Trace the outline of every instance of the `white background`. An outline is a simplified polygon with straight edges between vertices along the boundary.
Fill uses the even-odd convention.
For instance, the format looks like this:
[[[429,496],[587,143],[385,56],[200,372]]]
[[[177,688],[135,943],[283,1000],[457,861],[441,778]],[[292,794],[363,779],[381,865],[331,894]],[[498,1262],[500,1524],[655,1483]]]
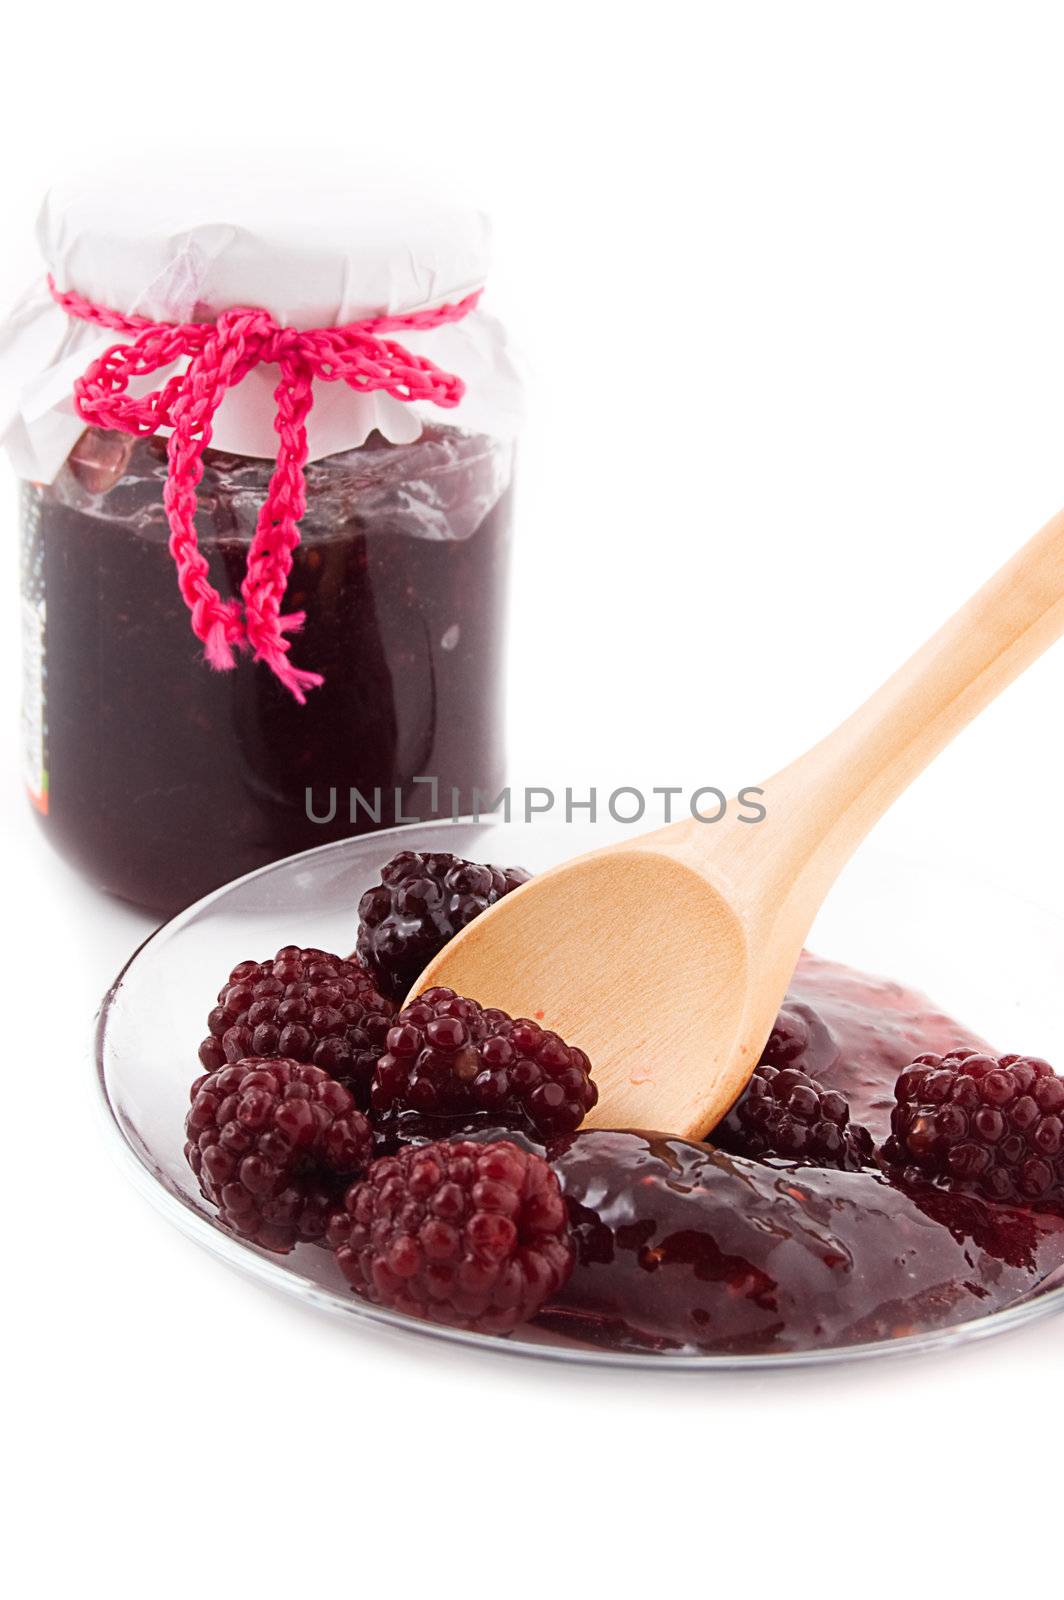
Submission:
[[[8,22],[0,113],[3,301],[35,270],[31,225],[41,191],[54,177],[135,148],[155,162],[160,184],[176,164],[326,150],[458,173],[495,216],[497,265],[489,304],[506,315],[535,368],[522,480],[511,727],[515,781],[583,784],[754,783],[833,724],[1064,500],[1064,36],[1054,6],[961,4],[451,4],[153,7],[112,2],[106,8],[20,7]],[[5,1553],[17,1594],[71,1593],[91,1574],[114,1595],[285,1594],[323,1583],[361,1593],[418,1581],[438,1594],[543,1589],[841,1592],[885,1571],[893,1588],[1028,1591],[1058,1581],[1053,1521],[1037,1511],[1057,1489],[1061,1320],[946,1357],[783,1378],[646,1378],[542,1369],[340,1327],[246,1285],[167,1228],[113,1169],[95,1122],[86,1050],[94,1004],[148,924],[83,887],[41,844],[18,788],[14,487],[4,490],[11,549],[0,682],[5,962],[6,1442],[15,1472]],[[1046,901],[1064,891],[1060,793],[1064,656],[1058,648],[959,740],[883,825],[881,837],[945,856]],[[987,974],[1007,929],[987,925]]]

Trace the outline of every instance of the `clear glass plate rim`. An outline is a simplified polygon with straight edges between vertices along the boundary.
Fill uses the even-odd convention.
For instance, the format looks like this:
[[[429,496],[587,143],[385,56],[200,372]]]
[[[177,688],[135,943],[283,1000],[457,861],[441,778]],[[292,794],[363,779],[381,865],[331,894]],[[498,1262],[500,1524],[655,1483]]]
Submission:
[[[476,1351],[587,1366],[655,1371],[760,1371],[836,1365],[920,1354],[991,1338],[1020,1328],[1064,1308],[1064,1282],[1003,1310],[947,1327],[874,1343],[740,1356],[708,1352],[624,1352],[562,1344],[535,1343],[515,1337],[501,1338],[423,1321],[317,1286],[277,1260],[234,1237],[174,1194],[131,1139],[108,1088],[106,1050],[107,1026],[112,1007],[130,970],[152,944],[173,933],[243,885],[373,841],[387,848],[391,838],[409,843],[418,827],[408,825],[328,843],[266,865],[219,887],[160,925],[134,950],[103,997],[94,1025],[94,1061],[98,1111],[112,1155],[138,1192],[187,1237],[244,1276],[342,1318],[352,1318]],[[432,827],[456,828],[488,825],[498,819],[488,816],[439,819]]]

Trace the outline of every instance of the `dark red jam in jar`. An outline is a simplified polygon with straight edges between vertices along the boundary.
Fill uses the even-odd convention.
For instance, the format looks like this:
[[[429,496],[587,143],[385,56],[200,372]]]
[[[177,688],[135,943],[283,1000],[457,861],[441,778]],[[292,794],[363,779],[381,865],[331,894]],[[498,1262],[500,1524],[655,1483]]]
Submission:
[[[40,290],[33,317],[56,341],[43,371],[57,398],[47,429],[25,421],[12,450],[22,484],[26,778],[49,840],[102,889],[168,913],[226,881],[286,855],[375,827],[488,808],[504,784],[503,701],[516,383],[500,329],[475,304],[483,267],[483,220],[462,211],[370,226],[307,223],[296,238],[279,199],[252,246],[208,256],[209,226],[193,250],[176,243],[166,208],[139,221],[109,195],[48,202],[40,231],[54,282]],[[175,562],[174,469],[167,456],[171,426],[130,430],[115,422],[107,374],[91,389],[92,363],[114,341],[125,350],[140,336],[135,318],[184,326],[188,349],[127,386],[135,397],[185,373],[181,404],[197,402],[200,324],[222,332],[234,306],[266,307],[259,359],[233,381],[227,366],[251,346],[238,329],[205,372],[209,384],[225,371],[220,408],[192,431],[195,542],[218,603],[243,618],[249,553],[284,437],[276,388],[290,330],[343,331],[347,343],[295,351],[313,367],[306,457],[298,462],[306,502],[289,519],[297,534],[280,613],[304,613],[303,628],[284,633],[290,664],[324,679],[300,700],[245,636],[233,644],[233,670],[219,670]],[[41,382],[39,350],[23,360],[23,379]],[[98,325],[101,301],[131,326]],[[353,323],[386,317],[366,338]],[[194,300],[182,288],[189,273],[197,280]]]
[[[285,602],[308,617],[292,653],[326,678],[301,706],[271,673],[245,662],[229,673],[206,666],[176,585],[163,498],[167,462],[163,443],[89,431],[82,438],[52,485],[23,487],[30,570],[44,595],[43,682],[48,834],[58,848],[102,887],[132,901],[167,911],[272,859],[396,820],[488,805],[503,783],[503,655],[511,502],[509,453],[497,441],[430,424],[411,445],[372,438],[362,447],[307,466],[308,503]],[[237,593],[271,463],[211,452],[199,493],[198,533],[215,585],[226,598]]]

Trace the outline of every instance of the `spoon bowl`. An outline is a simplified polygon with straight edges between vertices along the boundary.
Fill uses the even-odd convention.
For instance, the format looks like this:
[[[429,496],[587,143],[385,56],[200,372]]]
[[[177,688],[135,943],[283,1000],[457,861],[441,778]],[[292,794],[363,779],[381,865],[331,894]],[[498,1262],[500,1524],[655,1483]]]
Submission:
[[[656,1126],[666,1106],[672,1127],[696,1128],[706,1122],[720,1096],[742,1091],[748,1046],[741,1039],[748,982],[745,931],[728,899],[706,874],[678,857],[634,843],[602,849],[534,878],[499,903],[506,915],[479,917],[422,976],[418,990],[438,982],[479,1001],[543,1023],[588,1053],[601,1099],[587,1119],[588,1126]],[[663,1033],[669,1040],[667,1057],[658,1046]]]

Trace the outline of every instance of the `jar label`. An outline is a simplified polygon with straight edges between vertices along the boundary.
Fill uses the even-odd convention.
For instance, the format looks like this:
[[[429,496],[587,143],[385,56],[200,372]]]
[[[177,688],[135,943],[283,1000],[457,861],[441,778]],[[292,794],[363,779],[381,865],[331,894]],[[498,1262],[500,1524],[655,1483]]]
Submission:
[[[46,712],[46,607],[43,542],[41,535],[41,495],[37,487],[26,483],[22,493],[21,593],[22,607],[22,739],[24,779],[32,805],[44,815],[48,812],[47,729]]]

